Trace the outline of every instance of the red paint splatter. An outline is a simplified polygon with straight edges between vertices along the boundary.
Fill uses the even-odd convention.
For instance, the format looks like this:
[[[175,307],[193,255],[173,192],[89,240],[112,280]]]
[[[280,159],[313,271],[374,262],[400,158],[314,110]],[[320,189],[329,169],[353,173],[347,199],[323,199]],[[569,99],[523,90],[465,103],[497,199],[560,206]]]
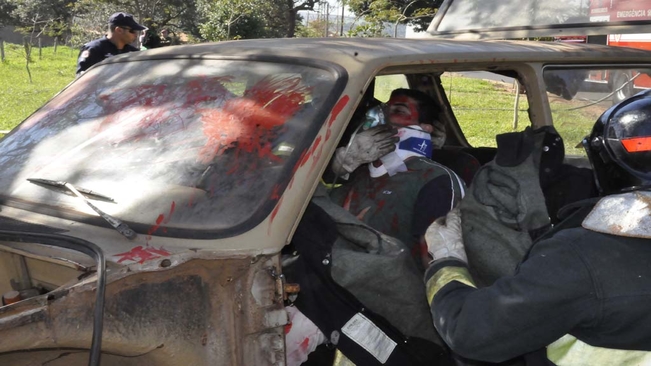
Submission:
[[[257,154],[259,158],[267,157],[278,161],[281,159],[272,154],[271,144],[281,131],[280,127],[302,106],[311,89],[301,85],[301,80],[297,77],[288,78],[284,77],[266,77],[246,92],[242,98],[231,99],[226,101],[220,109],[208,109],[201,111],[202,115],[203,133],[207,138],[207,142],[199,154],[199,160],[205,163],[212,161],[214,157],[222,154],[230,148],[236,148],[240,151]]]
[[[116,253],[115,257],[121,257],[116,263],[121,263],[125,261],[133,261],[141,264],[147,261],[158,258],[168,256],[172,254],[167,251],[162,248],[162,247],[158,249],[153,247],[148,247],[144,248],[141,246],[137,246],[132,249],[128,252],[117,254]]]
[[[175,202],[176,201],[172,201],[169,212],[168,211],[167,218],[164,214],[160,214],[157,218],[154,225],[148,230],[148,240],[150,239],[152,234],[154,233],[160,228],[161,224],[169,222],[175,210],[176,205]]]
[[[168,214],[165,219],[163,223],[167,224],[170,220],[175,210],[175,205],[176,207],[175,201],[172,201],[170,209]]]
[[[305,338],[298,347],[305,353],[307,350],[309,346],[309,338]]]
[[[289,334],[289,331],[290,333],[292,327],[292,323],[289,323],[284,326],[284,332],[285,334]]]
[[[331,135],[331,127],[334,122],[340,113],[348,103],[350,99],[349,95],[344,95],[335,105],[332,110],[330,118],[327,124],[328,131],[327,131],[325,140],[326,142],[330,139]]]
[[[277,184],[275,185],[274,185],[270,199],[273,200],[279,199],[280,198],[279,194],[280,186],[281,185]]]
[[[149,237],[151,235],[159,229],[160,225],[163,221],[164,219],[164,215],[162,214],[160,214],[157,218],[154,225],[149,229],[148,233]]]
[[[333,124],[334,120],[338,117],[339,113],[343,110],[347,103],[349,102],[350,98],[347,94],[341,98],[340,99],[333,108],[332,113],[331,111],[331,116],[328,122],[328,127],[329,127]]]
[[[323,151],[323,146],[320,146],[321,140],[321,136],[318,136],[315,142],[314,143],[312,150],[312,164],[311,166],[308,174],[311,174],[315,168],[317,164],[317,163],[321,156]],[[320,149],[315,154],[315,152],[317,148]]]
[[[386,202],[385,200],[381,200],[378,202],[377,209],[379,211],[381,211],[384,206],[385,206]]]
[[[283,197],[281,197],[277,203],[276,206],[272,212],[270,220],[270,226],[272,224],[275,218],[278,213],[281,206],[282,205]]]
[[[400,227],[399,223],[399,219],[398,215],[394,213],[391,225],[391,230],[392,228],[393,232],[398,232]]]

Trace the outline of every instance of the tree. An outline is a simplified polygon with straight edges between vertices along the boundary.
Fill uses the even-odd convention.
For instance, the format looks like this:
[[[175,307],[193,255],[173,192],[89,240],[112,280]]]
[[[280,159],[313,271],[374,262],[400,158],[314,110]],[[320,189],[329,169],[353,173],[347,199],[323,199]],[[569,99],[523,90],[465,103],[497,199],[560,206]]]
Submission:
[[[196,1],[176,0],[78,0],[75,7],[74,32],[76,44],[84,43],[105,33],[108,26],[107,22],[110,15],[118,11],[122,11],[133,14],[136,20],[156,33],[163,28],[170,28],[173,33],[186,32],[196,37],[199,35],[198,19]]]
[[[285,0],[287,5],[288,10],[287,25],[287,37],[291,38],[295,36],[296,27],[298,19],[298,11],[313,11],[316,4],[320,3],[320,0]]]
[[[13,23],[12,19],[13,19],[11,15],[15,8],[15,6],[11,0],[0,0],[0,28],[1,28],[9,24]]]
[[[72,18],[72,9],[76,0],[11,0],[10,5],[12,8],[11,17],[14,24],[18,26],[18,30],[25,34],[29,35],[31,44],[33,40],[43,34],[51,36],[59,36],[69,30],[69,25]]]
[[[261,38],[264,34],[264,22],[262,13],[266,3],[262,0],[198,0],[198,11],[202,16],[203,20],[199,27],[201,36],[206,39],[214,41],[219,40],[225,40],[245,38]]]
[[[392,23],[394,26],[394,34],[398,24],[412,24],[418,32],[426,30],[442,1],[443,0],[347,0],[347,4],[354,13],[359,15],[363,15],[366,22],[372,24],[376,29],[379,23]]]

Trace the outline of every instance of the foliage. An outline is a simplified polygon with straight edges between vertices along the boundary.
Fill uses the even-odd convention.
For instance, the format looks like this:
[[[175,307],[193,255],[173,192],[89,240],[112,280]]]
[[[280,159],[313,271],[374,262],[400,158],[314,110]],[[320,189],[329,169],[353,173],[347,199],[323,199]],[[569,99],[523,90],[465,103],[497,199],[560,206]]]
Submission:
[[[443,0],[347,0],[347,5],[353,12],[359,16],[363,16],[366,22],[371,24],[373,29],[379,28],[379,24],[385,23],[398,24],[413,24],[418,32],[426,29],[431,21],[436,11],[441,4]]]
[[[320,0],[305,0],[301,1],[289,0],[197,0],[198,10],[203,22],[199,27],[202,37],[208,40],[220,40],[254,38],[293,37],[300,19],[298,10],[313,10],[314,6]]]
[[[348,31],[347,35],[351,37],[379,37],[383,36],[384,26],[382,22],[376,21],[372,21],[374,22],[369,22],[356,26]]]
[[[295,36],[295,32],[299,19],[298,12],[307,10],[311,11],[315,9],[313,8],[322,0],[283,0],[286,2],[287,8],[286,6],[288,16],[287,19],[287,31],[286,36],[291,38]]]
[[[15,5],[12,0],[0,0],[0,28],[4,27],[4,26],[9,24],[12,23],[12,19],[11,14],[14,10],[15,9]]]
[[[78,46],[99,37],[107,32],[109,16],[118,11],[122,11],[133,14],[136,20],[150,29],[150,33],[157,33],[163,28],[169,29],[171,33],[177,33],[186,32],[195,37],[199,37],[199,26],[196,5],[196,1],[176,0],[77,0],[74,10],[75,16],[73,26],[73,44]]]
[[[201,36],[208,40],[214,41],[247,38],[259,38],[263,36],[264,22],[264,13],[260,10],[265,7],[265,1],[259,0],[198,0],[198,10],[202,15],[204,20],[199,28]]]
[[[12,22],[19,26],[19,31],[30,36],[32,43],[34,38],[43,34],[51,36],[59,36],[68,30],[68,25],[72,18],[72,10],[74,6],[75,0],[11,0],[10,2],[12,9],[11,16]]]
[[[54,53],[53,47],[44,47],[42,60],[35,59],[30,66],[34,83],[30,84],[24,68],[25,63],[22,45],[9,44],[5,43],[6,61],[0,65],[0,106],[0,130],[7,130],[12,128],[22,121],[74,79],[75,75],[75,62],[79,50],[59,47],[58,52]]]

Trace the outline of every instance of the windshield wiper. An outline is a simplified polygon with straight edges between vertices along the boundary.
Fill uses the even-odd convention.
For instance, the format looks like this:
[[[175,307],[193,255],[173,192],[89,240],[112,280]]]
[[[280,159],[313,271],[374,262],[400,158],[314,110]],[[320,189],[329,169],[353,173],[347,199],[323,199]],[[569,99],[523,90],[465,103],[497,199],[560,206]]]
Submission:
[[[31,183],[44,186],[50,188],[54,188],[58,191],[65,194],[72,195],[76,195],[66,187],[67,182],[63,181],[58,181],[39,178],[28,178],[27,180]],[[115,203],[114,199],[105,195],[100,194],[95,192],[91,190],[80,187],[75,187],[81,194],[88,198],[103,201]]]
[[[130,240],[135,239],[137,235],[128,225],[104,212],[90,202],[86,197],[104,201],[106,201],[115,203],[114,199],[104,195],[80,187],[78,188],[67,182],[63,181],[57,181],[38,178],[28,178],[27,180],[31,183],[50,188],[55,188],[58,192],[69,194],[70,191],[75,196],[82,200],[101,217],[106,221],[121,234]]]

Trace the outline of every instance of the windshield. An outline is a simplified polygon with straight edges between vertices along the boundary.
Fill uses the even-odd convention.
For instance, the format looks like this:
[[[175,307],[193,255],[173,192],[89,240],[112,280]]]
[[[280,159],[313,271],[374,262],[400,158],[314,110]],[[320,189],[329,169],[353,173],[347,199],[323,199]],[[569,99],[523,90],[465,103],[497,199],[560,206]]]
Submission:
[[[113,199],[92,201],[100,209],[124,221],[143,225],[149,234],[164,235],[173,228],[217,231],[231,229],[254,217],[263,218],[282,193],[301,154],[312,142],[326,115],[337,77],[331,70],[303,65],[253,61],[198,60],[177,59],[115,63],[94,68],[20,125],[0,142],[0,194],[6,204],[20,204],[34,210],[47,209],[55,215],[63,215],[67,212],[97,216],[80,199],[28,182],[28,178],[64,181]]]

